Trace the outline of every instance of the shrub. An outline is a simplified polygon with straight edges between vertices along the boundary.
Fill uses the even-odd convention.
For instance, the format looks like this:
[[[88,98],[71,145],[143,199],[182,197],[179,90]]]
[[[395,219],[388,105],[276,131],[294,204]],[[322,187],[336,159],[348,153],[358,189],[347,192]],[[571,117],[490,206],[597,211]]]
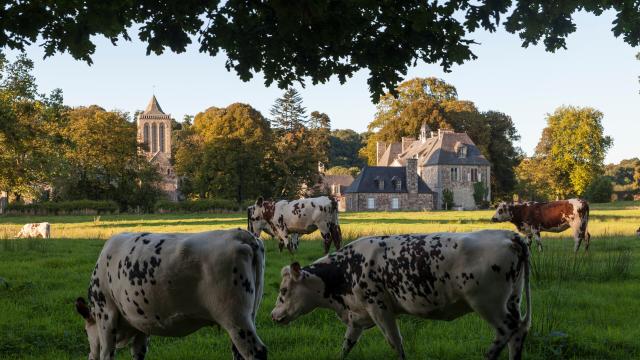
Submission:
[[[451,209],[454,205],[454,195],[452,190],[447,189],[443,189],[442,194],[442,201],[443,209],[447,210]]]
[[[488,193],[488,189],[487,188],[483,182],[477,182],[473,185],[474,189],[473,196],[475,204],[480,208],[486,208],[487,202],[486,200],[485,200]]]
[[[228,211],[238,211],[240,207],[235,200],[223,199],[203,199],[201,200],[192,200],[177,202],[172,202],[164,200],[157,202],[155,206],[155,211],[160,213],[173,212],[185,212],[189,213],[194,212],[205,212]]]
[[[584,195],[587,200],[591,202],[597,203],[601,203],[610,202],[612,195],[613,191],[613,187],[609,177],[603,176],[599,176],[590,183],[586,189]]]
[[[83,214],[110,214],[117,213],[119,208],[117,203],[113,201],[79,200],[74,201],[52,202],[45,202],[28,204],[16,203],[9,204],[6,209],[8,214],[48,215]]]

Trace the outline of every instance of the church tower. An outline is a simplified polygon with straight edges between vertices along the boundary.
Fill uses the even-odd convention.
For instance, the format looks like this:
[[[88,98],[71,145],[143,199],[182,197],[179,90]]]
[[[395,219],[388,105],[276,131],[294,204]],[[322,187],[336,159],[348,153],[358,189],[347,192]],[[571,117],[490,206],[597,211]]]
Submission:
[[[170,201],[178,201],[177,180],[171,162],[172,130],[172,120],[170,114],[165,114],[159,104],[154,94],[145,110],[137,116],[137,131],[138,141],[144,144],[144,153],[149,161],[157,165],[158,170],[162,177],[161,188],[167,195]]]

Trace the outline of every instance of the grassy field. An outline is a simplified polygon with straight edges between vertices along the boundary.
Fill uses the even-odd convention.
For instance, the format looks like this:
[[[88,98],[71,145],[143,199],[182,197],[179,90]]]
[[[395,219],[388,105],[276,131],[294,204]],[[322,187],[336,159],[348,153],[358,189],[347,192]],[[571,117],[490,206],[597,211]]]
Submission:
[[[85,296],[90,274],[105,239],[114,233],[126,231],[187,232],[247,226],[243,214],[199,214],[195,215],[130,215],[94,217],[0,217],[0,251],[0,359],[85,359],[88,349],[81,318],[74,312],[73,303],[77,296]],[[532,294],[533,298],[533,327],[526,346],[526,359],[640,359],[640,239],[635,238],[635,231],[640,225],[640,203],[594,206],[591,213],[590,231],[593,236],[591,254],[574,257],[569,233],[543,235],[545,253],[533,252]],[[268,317],[277,295],[280,268],[295,259],[306,265],[322,255],[318,235],[305,237],[296,256],[278,252],[275,241],[267,240],[267,263],[265,297],[258,318],[258,330],[273,359],[338,359],[345,329],[333,313],[319,309],[286,327],[274,325]],[[473,313],[453,322],[428,321],[410,317],[401,318],[400,325],[408,358],[453,359],[480,359],[491,343],[493,335],[489,327]],[[341,222],[346,241],[367,234],[448,231],[468,231],[489,228],[513,228],[508,224],[489,223],[490,211],[469,212],[387,213],[342,213]],[[148,359],[223,359],[231,357],[229,342],[225,332],[207,327],[183,339],[152,337]],[[377,329],[367,331],[349,359],[394,359],[394,354]],[[53,240],[9,240],[25,222],[51,221]],[[128,351],[120,350],[119,357],[129,358]]]

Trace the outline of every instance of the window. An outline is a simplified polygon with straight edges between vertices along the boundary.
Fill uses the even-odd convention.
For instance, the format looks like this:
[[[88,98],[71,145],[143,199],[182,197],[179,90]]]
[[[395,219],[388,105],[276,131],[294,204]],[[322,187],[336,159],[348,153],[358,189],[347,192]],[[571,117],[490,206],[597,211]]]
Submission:
[[[401,179],[396,176],[393,177],[395,178],[392,178],[391,182],[393,189],[397,191],[401,191],[402,189],[402,184]]]
[[[400,198],[394,197],[392,200],[391,205],[392,209],[398,209],[400,208],[399,199]]]
[[[458,168],[451,168],[450,171],[450,178],[452,182],[460,181],[459,180]]]
[[[367,200],[367,208],[370,209],[375,209],[375,198],[371,197],[370,196]]]
[[[478,173],[478,169],[476,168],[472,168],[470,174],[470,181],[473,182],[478,182],[479,180]]]
[[[459,158],[466,158],[467,154],[467,146],[463,145],[459,145],[457,148],[457,154]]]
[[[145,146],[147,151],[149,150],[149,131],[150,131],[148,123],[145,123],[143,129],[143,142]]]
[[[165,152],[165,139],[164,135],[165,131],[165,125],[161,123],[159,126],[159,144],[160,152]]]
[[[152,134],[151,138],[152,138],[151,150],[154,154],[157,150],[157,143],[158,145],[157,139],[158,135],[157,130],[157,124],[153,123],[151,128],[152,130]]]
[[[374,186],[379,190],[384,190],[384,181],[378,177],[377,176],[374,180]]]

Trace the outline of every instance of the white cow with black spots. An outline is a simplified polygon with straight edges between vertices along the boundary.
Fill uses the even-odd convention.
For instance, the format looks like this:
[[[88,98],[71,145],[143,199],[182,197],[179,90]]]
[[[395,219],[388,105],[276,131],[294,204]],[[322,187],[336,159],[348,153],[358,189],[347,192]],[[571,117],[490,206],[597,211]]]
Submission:
[[[231,339],[234,359],[267,359],[267,349],[256,333],[255,319],[263,292],[263,280],[265,255],[262,241],[246,231],[239,229],[186,234],[174,233],[125,233],[114,236],[106,242],[94,269],[88,292],[88,303],[81,297],[76,302],[76,309],[83,316],[90,346],[89,360],[114,359],[116,349],[130,344],[131,353],[134,359],[144,359],[150,335],[183,337],[203,327],[217,324],[228,332]]]
[[[306,234],[319,230],[323,239],[325,255],[328,254],[332,241],[337,251],[341,246],[342,237],[338,217],[338,205],[336,200],[329,197],[324,196],[320,197],[300,199],[291,201],[283,200],[276,202],[263,200],[260,196],[255,204],[249,207],[247,212],[248,230],[258,237],[264,231],[279,239],[280,250],[285,247],[291,252],[297,249],[299,235]]]
[[[16,236],[16,238],[34,238],[41,237],[45,239],[50,238],[50,223],[46,222],[40,223],[33,223],[25,224],[20,231]]]
[[[476,312],[491,325],[495,332],[495,340],[486,355],[487,359],[496,359],[508,343],[511,360],[521,358],[525,338],[531,325],[531,307],[529,279],[530,265],[528,247],[518,234],[510,231],[487,230],[471,233],[439,233],[365,237],[348,244],[340,250],[303,268],[297,262],[283,268],[279,295],[271,318],[278,323],[286,324],[317,308],[333,309],[347,326],[342,355],[347,356],[365,329],[378,326],[401,360],[405,358],[401,335],[396,323],[397,314],[410,314],[424,318],[450,321],[470,312]],[[527,302],[526,315],[522,319],[520,308],[523,287]]]

